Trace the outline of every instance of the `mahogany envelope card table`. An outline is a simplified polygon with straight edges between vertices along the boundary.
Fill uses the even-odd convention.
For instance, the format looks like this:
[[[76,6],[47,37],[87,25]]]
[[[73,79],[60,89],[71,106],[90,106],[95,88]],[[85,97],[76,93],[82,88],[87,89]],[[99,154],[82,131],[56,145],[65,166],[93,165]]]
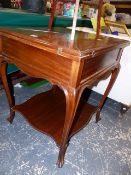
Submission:
[[[1,77],[8,101],[10,109],[9,122],[12,123],[16,111],[21,113],[33,127],[43,133],[48,135],[53,138],[56,143],[59,147],[59,152],[57,164],[60,168],[64,163],[64,157],[70,138],[84,127],[90,120],[93,114],[96,113],[96,122],[100,121],[100,113],[106,98],[116,79],[120,68],[120,60],[123,49],[130,43],[128,41],[102,36],[96,37],[96,35],[82,32],[76,32],[73,42],[70,38],[70,32],[63,33],[51,31],[15,29],[6,28],[4,29],[0,29],[0,69]],[[8,63],[13,63],[22,71],[32,77],[47,79],[53,85],[51,90],[36,95],[22,104],[15,104],[14,96],[10,88],[10,84],[7,80],[6,67]],[[106,90],[98,106],[89,105],[82,96],[83,91],[88,87],[92,86],[108,75],[111,74],[111,78]]]

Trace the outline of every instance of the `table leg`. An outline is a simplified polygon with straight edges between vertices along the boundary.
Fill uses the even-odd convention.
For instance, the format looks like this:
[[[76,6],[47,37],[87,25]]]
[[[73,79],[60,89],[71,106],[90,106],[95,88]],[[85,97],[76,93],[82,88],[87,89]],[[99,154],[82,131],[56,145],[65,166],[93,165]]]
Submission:
[[[66,110],[64,126],[63,131],[61,143],[60,148],[58,159],[58,162],[57,163],[59,168],[63,166],[64,162],[64,158],[66,149],[68,144],[69,135],[70,131],[75,115],[77,107],[78,106],[82,91],[82,89],[78,90],[74,89],[68,89],[70,90],[64,89],[65,96],[66,100]]]
[[[103,96],[102,97],[102,98],[98,106],[96,113],[96,124],[100,119],[101,121],[100,114],[101,110],[108,95],[113,85],[114,84],[119,72],[120,68],[120,66],[119,66],[113,70],[112,73],[110,81]]]
[[[7,63],[6,62],[2,62],[1,64],[0,62],[0,67],[1,79],[6,93],[9,105],[10,110],[10,114],[8,118],[8,120],[11,124],[13,121],[15,113],[12,109],[12,107],[13,107],[15,103],[13,94],[12,94],[10,86],[7,79],[7,70],[6,72],[7,67]]]

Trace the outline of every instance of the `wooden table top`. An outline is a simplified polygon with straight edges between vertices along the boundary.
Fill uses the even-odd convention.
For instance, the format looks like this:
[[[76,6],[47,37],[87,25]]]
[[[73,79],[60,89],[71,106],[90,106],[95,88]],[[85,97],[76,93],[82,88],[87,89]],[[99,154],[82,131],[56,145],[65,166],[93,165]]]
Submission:
[[[50,49],[50,52],[55,52],[60,55],[72,55],[75,60],[80,60],[85,58],[85,56],[97,56],[101,51],[105,50],[105,51],[109,50],[114,47],[118,48],[127,46],[129,44],[126,40],[122,40],[110,37],[103,36],[99,36],[97,40],[95,34],[76,31],[75,39],[73,43],[70,39],[71,31],[67,29],[59,28],[54,28],[52,32],[48,32],[47,30],[42,30],[23,28],[0,28],[0,33],[2,33],[2,36],[7,35],[11,37],[9,38],[15,38],[16,40],[20,39],[27,43],[31,42],[35,44],[36,43],[38,47],[46,48]]]

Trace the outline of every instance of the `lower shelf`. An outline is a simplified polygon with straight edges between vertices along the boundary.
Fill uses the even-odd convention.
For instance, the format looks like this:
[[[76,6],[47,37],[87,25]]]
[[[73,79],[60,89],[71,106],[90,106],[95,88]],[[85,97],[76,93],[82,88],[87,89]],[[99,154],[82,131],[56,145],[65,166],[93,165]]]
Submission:
[[[21,113],[33,127],[41,132],[46,134],[53,138],[58,146],[60,145],[61,141],[63,128],[64,124],[65,114],[66,109],[65,96],[63,92],[58,88],[54,89],[54,88],[46,92],[44,92],[33,97],[22,104],[14,106],[13,110]],[[81,129],[90,121],[91,117],[96,110],[96,107],[86,103],[81,100],[80,104],[79,104],[70,134],[70,137],[80,130]]]

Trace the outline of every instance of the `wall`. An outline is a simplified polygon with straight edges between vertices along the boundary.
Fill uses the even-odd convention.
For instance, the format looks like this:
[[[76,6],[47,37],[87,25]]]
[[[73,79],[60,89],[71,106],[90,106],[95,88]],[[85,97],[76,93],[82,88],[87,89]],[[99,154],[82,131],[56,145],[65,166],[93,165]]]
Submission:
[[[110,97],[112,99],[122,103],[126,105],[131,106],[131,79],[130,81],[131,75],[131,38],[126,37],[116,37],[119,38],[126,39],[130,41],[130,46],[126,47],[123,52],[121,60],[121,68],[117,79],[111,91],[110,92],[108,97]],[[103,94],[104,91],[109,81],[109,77],[108,79],[101,81],[98,85],[98,86],[93,88],[93,90],[101,94]]]

